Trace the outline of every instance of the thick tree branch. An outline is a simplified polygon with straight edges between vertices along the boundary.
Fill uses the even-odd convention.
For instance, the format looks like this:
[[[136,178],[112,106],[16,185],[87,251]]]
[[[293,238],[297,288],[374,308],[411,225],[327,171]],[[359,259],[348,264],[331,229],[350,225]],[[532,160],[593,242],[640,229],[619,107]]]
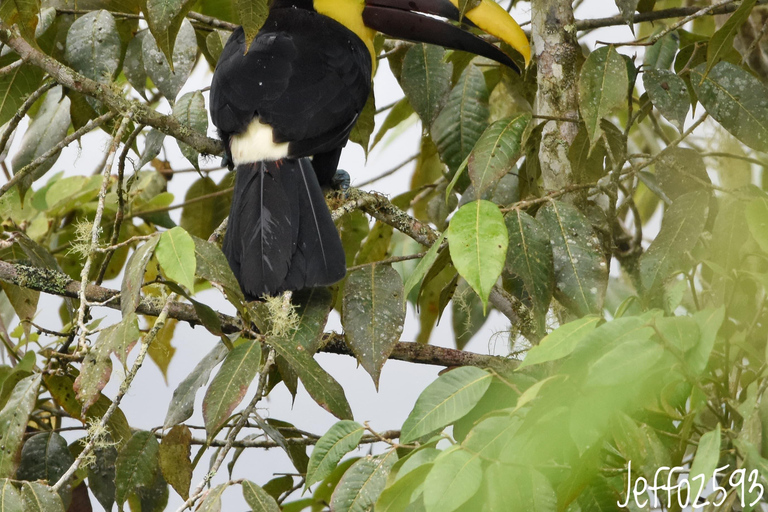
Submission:
[[[162,114],[143,103],[125,98],[113,85],[96,82],[80,74],[32,46],[17,33],[0,21],[0,41],[15,51],[23,61],[38,67],[45,71],[59,84],[101,101],[112,111],[124,116],[129,115],[136,123],[148,125],[193,147],[204,154],[215,155],[221,154],[222,148],[220,141],[208,137],[185,126],[172,116]]]
[[[389,358],[409,362],[441,366],[472,366],[496,368],[509,368],[517,362],[503,357],[486,355],[409,342],[399,342]],[[0,261],[0,281],[49,294],[64,297],[77,298],[81,283],[58,271]],[[89,303],[97,303],[116,310],[120,309],[120,291],[88,284],[85,288],[85,295]],[[171,302],[167,305],[169,318],[173,318],[194,326],[202,325],[192,305],[179,302]],[[337,354],[354,355],[346,345],[342,334],[328,333],[324,335],[325,347],[320,351]],[[150,316],[159,316],[165,307],[163,300],[151,297],[144,297],[136,309],[137,313]],[[217,313],[224,332],[230,334],[242,331],[242,325],[237,318],[225,314]]]

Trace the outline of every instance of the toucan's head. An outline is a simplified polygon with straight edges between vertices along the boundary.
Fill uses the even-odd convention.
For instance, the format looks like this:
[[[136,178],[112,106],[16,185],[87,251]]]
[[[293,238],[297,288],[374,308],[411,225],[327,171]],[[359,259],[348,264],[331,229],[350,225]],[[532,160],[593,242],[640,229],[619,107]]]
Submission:
[[[443,20],[460,21],[468,25],[476,27],[508,44],[522,55],[527,66],[531,55],[529,43],[523,31],[513,18],[493,0],[481,0],[469,3],[476,6],[466,11],[464,19],[460,20],[459,0],[314,0],[314,5],[318,12],[336,19],[355,32],[372,48],[373,34],[377,31],[392,37],[417,42],[430,43],[458,50],[466,51],[489,58],[515,69],[519,68],[509,56],[493,45],[469,31]]]

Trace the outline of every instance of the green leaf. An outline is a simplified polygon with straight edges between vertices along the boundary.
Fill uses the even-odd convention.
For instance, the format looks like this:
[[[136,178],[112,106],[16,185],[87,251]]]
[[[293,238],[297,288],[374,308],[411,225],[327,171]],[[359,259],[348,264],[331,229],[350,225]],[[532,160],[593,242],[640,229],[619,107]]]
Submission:
[[[472,202],[463,206],[455,213],[450,222],[447,233],[451,258],[459,273],[478,294],[483,302],[485,312],[491,290],[500,276],[504,266],[508,244],[508,234],[504,219],[497,205],[489,201],[482,200]]]
[[[44,480],[51,484],[55,483],[63,476],[74,460],[69,450],[66,440],[58,434],[53,432],[45,432],[34,435],[27,440],[22,449],[20,462],[16,475],[16,479],[29,481]],[[65,486],[62,490],[72,491]]]
[[[418,466],[404,474],[401,469],[397,474],[398,479],[394,483],[387,486],[381,494],[375,506],[376,512],[392,512],[410,510],[409,506],[418,495],[417,493],[421,488],[432,466],[429,462]]]
[[[172,396],[164,423],[164,428],[169,428],[185,421],[191,417],[193,412],[195,397],[197,390],[206,384],[213,368],[219,364],[228,355],[229,351],[223,343],[218,343],[196,366],[192,371],[178,386],[174,391]]]
[[[30,93],[37,89],[43,77],[44,72],[38,67],[31,65],[24,64],[8,72],[0,75],[0,127],[6,124],[15,114]],[[10,56],[0,58],[0,67],[4,67],[16,60],[16,55],[8,55]],[[7,3],[3,1],[3,6]]]
[[[733,51],[734,45],[734,40],[740,29],[749,18],[751,12],[756,3],[756,0],[744,0],[740,3],[738,8],[712,36],[707,46],[707,65],[703,75],[708,75],[714,65],[724,58],[727,54]]]
[[[374,264],[350,273],[347,277],[344,293],[342,323],[344,327],[346,341],[363,367],[372,377],[377,388],[381,370],[401,335],[405,320],[405,299],[402,280],[399,273],[390,266]]]
[[[401,443],[409,443],[446,426],[462,417],[475,406],[490,385],[492,377],[488,372],[475,367],[461,367],[441,375],[423,391],[417,400],[415,405],[402,427],[401,438]]]
[[[154,483],[150,486],[146,488],[142,488],[138,490],[135,497],[129,498],[129,506],[135,507],[137,502],[140,506],[142,512],[165,512],[170,493],[167,483],[159,470],[156,475]]]
[[[194,0],[146,0],[143,7],[148,26],[157,46],[171,64],[170,71],[176,71],[173,65],[179,62],[172,62],[176,56],[173,48],[178,44],[177,35],[181,32],[181,27],[187,13],[194,4]]]
[[[587,132],[592,145],[594,146],[598,140],[601,132],[600,120],[606,117],[616,109],[624,105],[627,99],[628,83],[627,67],[623,58],[612,45],[608,45],[591,52],[582,68],[579,80],[579,97],[580,111],[587,127]]]
[[[424,490],[424,504],[427,512],[452,512],[458,508],[467,501],[480,489],[483,477],[483,471],[480,458],[459,447],[445,451],[435,459],[433,466],[425,481]]]
[[[694,248],[704,228],[709,204],[709,193],[702,191],[696,191],[684,195],[675,200],[665,214],[659,233],[640,259],[639,266],[642,286],[646,292],[655,292],[670,275],[686,268],[689,257],[687,253]]]
[[[143,38],[142,46],[145,69],[149,77],[158,89],[169,101],[173,102],[190,75],[195,64],[197,55],[197,44],[195,31],[188,19],[183,19],[178,34],[175,38],[175,44],[173,52],[173,68],[170,67],[168,54],[164,54],[165,50],[158,46],[154,36],[156,32],[150,27],[151,34]],[[166,2],[179,4],[180,0],[149,0],[161,3]],[[163,39],[163,33],[159,36]]]
[[[203,498],[197,510],[199,512],[221,512],[221,498],[224,492],[229,486],[229,485],[225,483],[208,490],[203,496]]]
[[[19,452],[23,439],[23,435],[26,429],[28,417],[35,406],[42,375],[38,373],[28,376],[17,383],[7,402],[0,412],[0,464],[0,477],[9,478],[14,477],[19,458]]]
[[[407,51],[404,58],[402,72],[400,80],[401,86],[414,110],[422,120],[424,126],[430,126],[444,106],[451,88],[452,64],[445,61],[445,50],[440,46],[424,44],[416,44]],[[407,111],[404,107],[398,114],[403,119],[409,116],[402,115]]]
[[[156,234],[142,245],[138,247],[128,260],[126,264],[121,289],[121,308],[123,316],[126,317],[135,312],[141,301],[141,288],[143,284],[145,269],[151,258],[160,239],[160,235]]]
[[[228,299],[237,307],[241,306],[245,301],[242,291],[222,251],[214,244],[201,239],[193,237],[197,264],[196,265],[196,272],[197,276],[222,287]]]
[[[521,155],[523,134],[531,119],[531,115],[527,113],[522,113],[511,117],[502,119],[489,126],[483,133],[473,148],[468,160],[469,176],[474,187],[476,200],[483,198],[485,193],[495,187],[499,180],[513,168],[515,163]]]
[[[185,286],[188,290],[193,291],[196,266],[195,244],[191,236],[182,227],[176,227],[163,233],[160,237],[155,253],[160,266],[167,277],[178,284]]]
[[[160,153],[163,147],[163,143],[165,138],[165,134],[156,129],[152,128],[145,137],[145,143],[144,150],[136,167],[137,172],[148,163],[155,159]]]
[[[237,406],[243,399],[248,388],[258,372],[261,365],[261,345],[258,341],[247,340],[238,345],[228,353],[221,367],[209,386],[203,401],[203,414],[206,430],[209,436],[215,435]]]
[[[389,472],[392,466],[398,459],[397,452],[393,449],[382,455],[375,457],[368,456],[357,461],[346,471],[337,486],[331,498],[330,507],[334,512],[365,512],[371,510],[385,486]]]
[[[117,450],[113,444],[108,444],[105,446],[97,446],[94,450],[95,462],[88,466],[88,487],[93,494],[105,510],[111,510],[115,500],[115,465],[118,454]],[[107,435],[107,441],[112,442],[112,437]]]
[[[243,27],[245,35],[245,44],[246,48],[250,48],[251,43],[267,18],[269,9],[267,0],[234,0],[234,8],[238,16],[240,23]]]
[[[698,98],[708,113],[728,131],[747,146],[760,151],[768,151],[768,88],[747,71],[733,64],[724,61],[716,64],[705,78],[703,74],[704,68],[703,64],[691,70],[691,79]]]
[[[689,475],[689,482],[691,486],[691,495],[696,496],[701,495],[704,486],[710,481],[720,459],[721,435],[721,427],[719,423],[715,429],[704,434],[700,437]],[[703,475],[702,479],[699,475]]]
[[[17,512],[22,511],[22,500],[21,493],[15,488],[10,479],[6,478],[0,480],[0,511],[5,512]]]
[[[35,46],[35,34],[38,21],[38,14],[40,10],[41,4],[40,0],[4,0],[0,6],[0,19],[9,27],[16,24],[23,38]]]
[[[15,174],[33,161],[53,148],[65,138],[70,124],[70,99],[62,94],[61,86],[48,91],[43,102],[34,119],[30,124],[22,139],[20,149],[14,156],[11,163]],[[31,187],[32,183],[44,175],[54,164],[61,152],[57,152],[39,166],[29,175],[20,182],[19,186],[22,196]]]
[[[250,481],[246,480],[242,482],[242,488],[243,496],[246,502],[251,508],[253,512],[280,512],[280,507],[273,497],[269,494],[261,487]]]
[[[111,82],[119,68],[122,53],[120,36],[117,31],[117,26],[111,13],[105,10],[89,12],[75,20],[68,31],[66,41],[66,59],[74,69],[90,79],[103,83]]]
[[[600,244],[587,218],[573,206],[559,201],[552,201],[539,210],[536,217],[549,234],[552,246],[556,285],[554,294],[558,301],[577,315],[582,316],[592,313],[599,314],[602,309],[608,282],[608,267]]]
[[[420,282],[421,282],[438,257],[438,252],[445,239],[445,233],[442,233],[438,239],[433,244],[427,252],[424,257],[422,257],[414,270],[408,277],[404,284],[403,295],[407,299],[412,289]]]
[[[666,196],[673,201],[686,193],[699,190],[704,191],[710,190],[711,181],[707,173],[706,166],[700,153],[692,149],[676,147],[668,147],[658,155],[656,166],[656,178],[660,187]]]
[[[655,69],[668,70],[674,61],[679,45],[679,38],[676,32],[672,32],[665,35],[646,50],[644,58],[644,68],[646,71]]]
[[[115,480],[116,490],[116,501],[121,508],[130,495],[142,489],[150,488],[154,483],[158,468],[158,461],[159,445],[153,433],[146,431],[137,431],[120,451],[115,466],[116,476]]]
[[[205,105],[205,99],[200,91],[193,91],[185,94],[175,102],[173,109],[173,114],[179,121],[184,126],[201,134],[206,134],[208,127],[208,115]],[[187,160],[199,171],[199,166],[198,159],[199,155],[198,151],[188,145],[177,140],[179,148]]]
[[[560,359],[570,354],[587,335],[593,331],[602,318],[595,316],[587,316],[582,318],[569,322],[561,326],[546,336],[539,344],[532,347],[519,367],[521,369],[527,366],[544,362]]]
[[[548,233],[537,220],[524,212],[516,210],[509,213],[505,218],[509,241],[504,270],[506,273],[519,277],[533,305],[533,309],[542,327],[554,290],[554,266],[552,248]]]
[[[374,130],[375,126],[375,117],[376,109],[374,92],[372,88],[363,110],[360,113],[357,120],[350,133],[349,140],[360,145],[364,149],[367,158],[369,150],[370,137]]]
[[[580,124],[579,130],[570,146],[568,150],[568,156],[575,182],[581,184],[594,183],[605,175],[606,171],[604,163],[607,153],[604,144],[597,144],[593,148],[590,142],[585,125]]]
[[[375,136],[370,149],[373,149],[383,138],[387,132],[397,127],[412,115],[414,114],[414,110],[407,98],[404,98],[395,104],[388,114]]]
[[[123,71],[128,81],[141,96],[146,98],[146,89],[148,76],[145,69],[143,54],[143,40],[149,33],[147,28],[136,33],[127,46],[126,53],[123,62]]]
[[[325,479],[332,473],[344,455],[357,448],[358,444],[364,433],[364,428],[356,422],[347,420],[342,420],[333,425],[318,441],[313,450],[310,458],[306,476],[306,487]]]
[[[185,425],[176,425],[163,437],[159,449],[159,464],[164,478],[185,501],[189,498],[189,490],[193,471],[193,467],[190,459],[192,434],[189,428]]]
[[[558,510],[558,502],[556,493],[548,479],[538,471],[525,467],[495,463],[488,466],[485,472],[484,481],[488,494],[486,505],[489,510],[498,510],[502,511],[515,510],[524,510],[528,512],[554,512]]]
[[[58,494],[50,487],[41,483],[35,482],[24,482],[22,486],[22,490],[23,512],[64,512],[64,507]]]
[[[644,328],[634,331],[634,335],[629,337],[609,350],[589,366],[587,385],[596,386],[614,386],[625,385],[647,374],[664,355],[664,348],[656,341],[650,340],[654,332],[651,328]]]
[[[352,412],[348,403],[343,389],[333,377],[326,373],[303,346],[298,342],[278,337],[270,337],[268,342],[274,348],[278,355],[282,356],[286,361],[297,373],[307,391],[318,404],[339,419],[352,419]]]
[[[631,24],[634,19],[634,16],[639,0],[615,0],[615,3],[618,8],[625,23]]]
[[[768,201],[764,198],[759,198],[751,201],[746,207],[745,213],[748,226],[753,238],[764,252],[768,253]]]
[[[470,154],[476,143],[486,128],[490,113],[489,100],[489,93],[483,73],[475,65],[470,64],[463,72],[458,82],[449,95],[445,106],[433,123],[431,128],[434,141],[445,164],[455,173],[461,164]]]
[[[643,83],[652,102],[656,109],[682,133],[686,117],[690,107],[690,94],[684,80],[673,72],[666,69],[648,69],[643,74]]]

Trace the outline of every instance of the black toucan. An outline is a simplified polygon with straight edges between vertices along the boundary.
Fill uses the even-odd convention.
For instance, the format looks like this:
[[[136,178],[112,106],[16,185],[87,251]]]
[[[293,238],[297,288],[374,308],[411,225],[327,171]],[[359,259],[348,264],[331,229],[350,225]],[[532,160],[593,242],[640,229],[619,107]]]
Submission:
[[[514,62],[501,50],[467,30],[437,18],[459,21],[458,0],[271,0],[268,18],[246,52],[244,31],[240,27],[230,37],[218,61],[211,84],[210,109],[212,119],[225,146],[228,160],[238,171],[223,250],[247,298],[254,299],[287,291],[333,284],[345,276],[345,257],[339,236],[323,197],[322,187],[332,187],[341,151],[367,100],[376,61],[373,42],[377,30],[397,38],[440,45],[481,55],[515,68]],[[528,63],[531,53],[524,33],[507,12],[492,0],[483,0],[466,14],[463,21],[503,40],[520,52]]]

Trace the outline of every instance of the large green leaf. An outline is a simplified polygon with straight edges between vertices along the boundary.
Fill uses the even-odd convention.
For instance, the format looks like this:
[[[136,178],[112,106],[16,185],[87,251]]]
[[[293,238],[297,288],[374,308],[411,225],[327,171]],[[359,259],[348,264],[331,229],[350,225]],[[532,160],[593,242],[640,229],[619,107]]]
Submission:
[[[332,496],[330,507],[334,512],[366,512],[371,510],[385,486],[389,472],[393,464],[397,461],[398,457],[396,450],[390,450],[386,454],[375,457],[368,456],[357,461],[346,471],[337,486]]]
[[[107,444],[103,446],[97,446],[94,450],[95,462],[88,466],[88,488],[98,500],[105,510],[111,510],[115,500],[115,465],[118,453],[116,447],[112,444]],[[111,442],[112,438],[108,436],[106,441]]]
[[[161,92],[169,101],[173,102],[191,73],[197,57],[197,43],[194,29],[189,21],[184,18],[175,40],[175,44],[173,52],[173,69],[169,65],[170,60],[158,45],[154,36],[155,32],[143,38],[142,44],[144,65],[148,76]],[[156,0],[161,3],[167,1],[174,3],[178,0]]]
[[[554,290],[554,268],[552,248],[548,233],[538,221],[526,213],[518,210],[509,213],[505,218],[509,239],[509,243],[504,270],[505,272],[520,278],[533,306],[537,319],[542,327]]]
[[[153,433],[148,431],[137,431],[120,451],[115,465],[116,475],[115,481],[116,487],[116,500],[121,509],[123,503],[128,499],[130,495],[142,489],[150,488],[153,484],[158,470],[158,461],[159,445]]]
[[[414,114],[414,110],[407,98],[404,98],[395,104],[390,111],[374,137],[371,149],[377,145],[389,131],[399,126],[410,117]]]
[[[196,272],[197,276],[222,287],[229,300],[237,307],[243,304],[245,300],[241,289],[234,275],[231,270],[223,253],[215,244],[208,242],[199,238],[193,237],[195,245],[196,265]]]
[[[531,115],[527,113],[523,113],[496,121],[485,130],[473,148],[468,161],[469,176],[473,185],[476,199],[482,199],[485,193],[496,186],[500,179],[508,173],[521,155],[523,134],[531,119]]]
[[[703,64],[691,70],[691,80],[699,100],[710,115],[728,131],[746,145],[760,151],[768,151],[768,88],[751,74],[740,67],[722,60],[714,66],[708,74],[704,76],[705,65]]]
[[[35,40],[35,33],[38,22],[38,14],[40,10],[41,4],[40,0],[4,0],[0,5],[0,18],[7,26],[17,25],[22,36],[29,42],[34,44]]]
[[[318,441],[313,449],[307,469],[306,482],[307,487],[328,477],[337,466],[342,457],[357,447],[365,429],[355,421],[343,420],[333,425]]]
[[[246,340],[229,352],[217,374],[212,381],[203,400],[203,414],[206,430],[209,436],[214,436],[237,406],[243,399],[248,388],[258,372],[261,365],[261,345],[258,341]]]
[[[205,99],[200,91],[194,91],[183,95],[175,103],[173,109],[173,114],[179,121],[184,126],[203,135],[206,134],[208,127],[208,115],[205,105]],[[198,160],[199,154],[197,150],[187,144],[177,141],[180,150],[187,160],[199,171],[199,165]]]
[[[679,36],[674,32],[666,34],[662,37],[646,50],[644,58],[644,69],[647,71],[653,69],[659,69],[668,70],[674,61],[679,45]]]
[[[666,196],[673,201],[684,194],[697,190],[709,190],[711,182],[706,170],[706,166],[699,152],[688,148],[668,147],[657,156],[658,160],[656,164],[656,178],[660,187]]]
[[[175,72],[175,66],[179,62],[173,62],[175,57],[174,48],[178,42],[177,38],[186,15],[194,3],[194,0],[147,0],[143,4],[143,8],[149,29],[158,47],[166,57],[167,61],[171,63],[170,70]]]
[[[6,73],[0,74],[0,126],[2,126],[14,116],[17,110],[23,103],[28,95],[34,91],[39,85],[43,77],[43,71],[36,66],[24,64]],[[12,63],[15,59],[15,55],[8,55],[10,56],[0,58],[0,68],[4,67]]]
[[[758,198],[753,200],[747,205],[745,213],[749,229],[753,237],[763,251],[768,253],[768,199],[764,198]]]
[[[270,337],[269,344],[274,348],[278,355],[282,356],[296,372],[310,395],[319,405],[340,419],[352,419],[352,412],[348,403],[343,389],[334,378],[325,372],[304,347],[300,343],[283,338],[275,337]]]
[[[247,503],[251,508],[252,512],[280,512],[280,508],[276,500],[261,487],[245,479],[242,484],[242,488],[243,496]]]
[[[662,115],[682,132],[685,119],[690,108],[690,94],[684,80],[673,72],[666,69],[648,69],[643,74],[643,83],[653,104]]]
[[[71,66],[77,71],[93,80],[104,83],[110,83],[119,68],[122,54],[120,37],[112,14],[105,10],[90,12],[80,17],[72,24],[67,35],[66,44],[66,57]]]
[[[734,40],[740,29],[749,18],[751,12],[756,3],[756,0],[743,0],[740,4],[738,8],[712,36],[707,46],[707,65],[703,75],[708,74],[714,65],[718,63],[724,56],[733,51],[734,45]]]
[[[438,257],[438,252],[445,238],[445,233],[442,233],[440,236],[430,248],[425,255],[419,262],[416,267],[406,280],[404,284],[403,295],[407,299],[412,289],[423,279]]]
[[[178,386],[174,391],[169,406],[164,423],[164,427],[167,428],[177,425],[190,418],[193,413],[194,404],[196,393],[200,388],[206,384],[213,368],[219,364],[228,355],[229,351],[223,343],[218,343],[209,353],[205,355],[190,373]]]
[[[422,486],[432,466],[430,463],[425,463],[418,466],[404,474],[400,470],[397,474],[398,478],[395,482],[388,485],[381,494],[375,506],[376,512],[396,512],[408,510],[415,498],[421,494]]]
[[[190,429],[185,425],[177,425],[165,434],[159,448],[159,464],[164,478],[176,491],[183,499],[188,500],[193,468],[190,458],[192,437]]]
[[[344,328],[346,341],[363,367],[372,377],[377,387],[381,370],[399,339],[405,322],[405,300],[402,280],[399,273],[390,266],[373,264],[348,274],[344,292],[342,321]]]
[[[721,437],[721,427],[718,422],[716,429],[705,433],[700,437],[696,453],[691,466],[689,480],[691,484],[691,492],[693,496],[699,496],[705,485],[711,479],[720,459]]]
[[[145,69],[143,53],[143,40],[149,33],[146,28],[136,33],[127,46],[123,64],[123,71],[128,81],[138,93],[145,97],[148,76]]]
[[[65,138],[71,121],[70,116],[70,101],[68,97],[62,95],[62,90],[59,86],[48,92],[41,106],[23,137],[20,149],[14,156],[11,163],[15,174],[36,159],[51,150]],[[22,195],[28,190],[33,182],[43,176],[54,164],[61,152],[57,152],[41,164],[29,175],[21,181],[19,185]]]
[[[8,511],[17,512],[22,511],[22,499],[21,494],[15,487],[10,479],[6,478],[0,480],[0,511],[4,512]]]
[[[163,233],[160,237],[155,253],[160,266],[168,278],[177,283],[185,286],[188,290],[193,291],[196,266],[195,244],[191,236],[181,227],[176,227]]]
[[[463,72],[460,79],[449,95],[447,102],[432,125],[432,135],[442,159],[448,166],[452,172],[456,172],[462,163],[469,155],[478,140],[486,128],[490,112],[489,105],[489,94],[483,73],[474,65],[470,64]]]
[[[23,512],[64,512],[64,507],[60,497],[51,487],[37,482],[24,482],[22,486],[22,490]]]
[[[0,452],[0,477],[7,478],[14,477],[24,433],[26,429],[28,417],[34,408],[42,375],[38,373],[28,376],[17,383],[9,399],[0,412],[0,444],[3,448]]]
[[[360,145],[365,152],[367,157],[369,150],[370,137],[375,128],[375,119],[376,109],[374,92],[372,88],[363,110],[360,113],[357,120],[350,133],[349,140]]]
[[[447,233],[451,258],[459,273],[478,294],[486,309],[489,296],[504,267],[509,239],[504,219],[497,205],[489,201],[479,200],[462,206],[451,219]]]
[[[556,493],[548,479],[541,472],[525,467],[495,463],[488,466],[485,472],[483,481],[487,490],[487,498],[484,505],[490,510],[510,511],[515,510],[531,512],[556,512],[558,508],[558,502]]]
[[[623,58],[612,45],[608,45],[591,52],[582,68],[579,80],[579,97],[580,111],[586,125],[591,145],[595,145],[601,133],[600,121],[626,102],[628,87],[628,79],[627,66]]]
[[[20,463],[16,475],[16,479],[32,481],[44,480],[52,484],[56,483],[65,473],[75,460],[69,450],[66,440],[57,433],[46,432],[34,435],[27,440],[22,449]]]
[[[538,211],[537,218],[549,234],[553,252],[556,286],[554,294],[558,301],[579,316],[601,312],[608,282],[608,267],[600,244],[587,218],[573,206],[559,201],[552,201]]]
[[[459,447],[448,449],[435,459],[433,466],[426,478],[424,486],[424,504],[427,512],[453,512],[467,501],[480,489],[483,478],[483,472],[481,460],[476,454],[472,454]]]
[[[125,267],[121,289],[121,310],[124,318],[134,312],[140,303],[141,299],[141,290],[147,265],[152,256],[159,241],[161,235],[155,234],[141,246],[137,248],[128,260]]]
[[[246,48],[249,48],[251,43],[266,19],[268,14],[268,4],[267,0],[234,0],[234,9],[236,10],[240,23],[244,29],[246,45]]]
[[[401,432],[401,442],[408,443],[444,427],[457,420],[470,411],[478,402],[490,385],[492,377],[488,372],[475,367],[462,367],[443,374],[426,388],[418,398],[413,409],[404,423]]]
[[[679,197],[666,212],[659,233],[640,259],[639,266],[642,286],[646,292],[655,292],[670,275],[685,268],[689,258],[687,253],[694,248],[704,228],[709,204],[709,193],[704,191],[695,191]]]
[[[581,340],[593,331],[602,318],[595,316],[587,316],[570,322],[561,326],[549,334],[537,345],[532,347],[528,352],[525,358],[519,368],[544,362],[560,359],[572,353]]]
[[[405,55],[400,83],[413,109],[417,112],[425,126],[430,126],[444,106],[451,87],[452,64],[445,61],[445,50],[440,46],[424,44],[417,44],[410,48]],[[402,112],[398,109],[399,114],[404,119],[406,110]]]

